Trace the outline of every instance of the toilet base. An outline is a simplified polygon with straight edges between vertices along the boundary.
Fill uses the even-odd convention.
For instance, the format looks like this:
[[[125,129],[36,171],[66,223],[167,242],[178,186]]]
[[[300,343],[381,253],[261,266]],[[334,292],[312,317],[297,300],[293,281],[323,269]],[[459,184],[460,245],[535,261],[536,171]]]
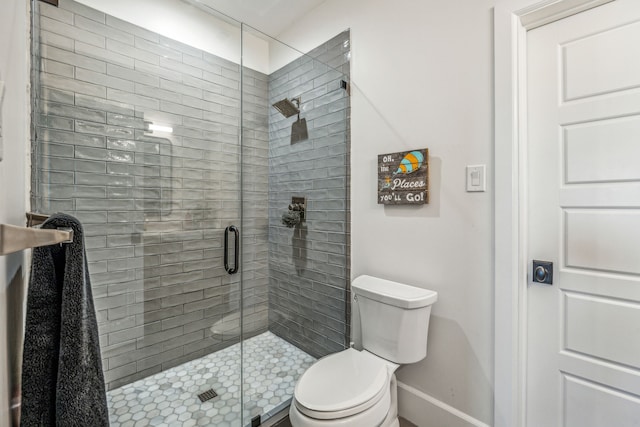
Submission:
[[[397,388],[397,382],[395,374],[392,374],[390,382],[391,402],[390,408],[386,418],[381,425],[381,427],[399,427],[398,411]]]
[[[395,418],[389,419],[385,419],[385,421],[379,426],[382,427],[400,427],[399,420],[396,416]]]
[[[293,427],[362,427],[363,425],[361,421],[346,418],[331,420],[320,420],[309,418],[300,413],[295,406],[295,401],[290,408],[289,417],[290,422]],[[392,416],[393,410],[390,410],[384,420],[379,424],[372,427],[399,427],[399,421],[397,416]]]
[[[289,414],[291,423],[293,427],[362,427],[362,421],[358,420],[358,416],[328,420],[321,420],[310,418],[300,412],[296,406],[295,397],[292,401]],[[386,394],[386,404],[383,399],[382,403],[388,406],[388,410],[386,415],[381,423],[373,427],[399,427],[397,393],[397,381],[393,373],[390,381],[389,394]],[[374,406],[368,410],[376,410]],[[383,409],[382,407],[378,406],[378,410]],[[382,418],[380,415],[378,420]]]

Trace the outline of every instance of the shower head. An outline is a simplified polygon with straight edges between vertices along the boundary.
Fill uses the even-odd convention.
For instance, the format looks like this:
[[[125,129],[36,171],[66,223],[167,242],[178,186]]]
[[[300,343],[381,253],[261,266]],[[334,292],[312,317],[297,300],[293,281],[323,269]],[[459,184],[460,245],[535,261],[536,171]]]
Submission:
[[[277,102],[273,104],[273,107],[277,109],[281,114],[287,118],[300,113],[299,107],[300,105],[300,97],[290,100],[286,98]],[[297,104],[295,106],[294,102]]]

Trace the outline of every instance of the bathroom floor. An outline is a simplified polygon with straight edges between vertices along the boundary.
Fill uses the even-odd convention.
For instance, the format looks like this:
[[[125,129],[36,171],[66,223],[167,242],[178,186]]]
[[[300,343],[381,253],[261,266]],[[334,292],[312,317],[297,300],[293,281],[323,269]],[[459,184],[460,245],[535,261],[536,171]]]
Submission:
[[[400,427],[417,427],[416,425],[412,423],[401,417],[399,419]]]
[[[113,390],[107,393],[111,427],[138,427],[145,426],[182,427],[195,426],[240,427],[240,366],[241,342],[220,351]],[[266,419],[289,405],[297,379],[316,359],[270,332],[266,332],[242,342],[244,356],[243,365],[245,401],[244,406],[244,423],[249,426],[251,417],[259,415]],[[201,403],[197,395],[212,388],[218,396]]]

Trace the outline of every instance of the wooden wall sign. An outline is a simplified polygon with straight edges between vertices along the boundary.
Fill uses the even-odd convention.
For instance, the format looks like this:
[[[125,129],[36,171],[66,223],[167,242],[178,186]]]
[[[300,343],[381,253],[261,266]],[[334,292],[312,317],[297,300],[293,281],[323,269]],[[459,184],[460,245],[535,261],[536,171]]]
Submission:
[[[378,156],[378,204],[393,205],[419,205],[428,203],[428,178],[429,174],[428,155],[428,148],[387,154]]]

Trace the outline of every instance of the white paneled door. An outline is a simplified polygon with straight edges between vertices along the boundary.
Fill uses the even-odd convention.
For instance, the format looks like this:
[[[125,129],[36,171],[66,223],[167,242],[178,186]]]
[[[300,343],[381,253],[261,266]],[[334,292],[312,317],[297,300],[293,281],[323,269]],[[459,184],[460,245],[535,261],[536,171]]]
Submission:
[[[527,291],[526,410],[527,427],[640,427],[640,0],[617,0],[530,31],[527,37],[527,152],[522,156],[527,170],[526,196],[527,210],[527,256],[529,264]],[[533,259],[553,262],[553,285],[534,283]]]

